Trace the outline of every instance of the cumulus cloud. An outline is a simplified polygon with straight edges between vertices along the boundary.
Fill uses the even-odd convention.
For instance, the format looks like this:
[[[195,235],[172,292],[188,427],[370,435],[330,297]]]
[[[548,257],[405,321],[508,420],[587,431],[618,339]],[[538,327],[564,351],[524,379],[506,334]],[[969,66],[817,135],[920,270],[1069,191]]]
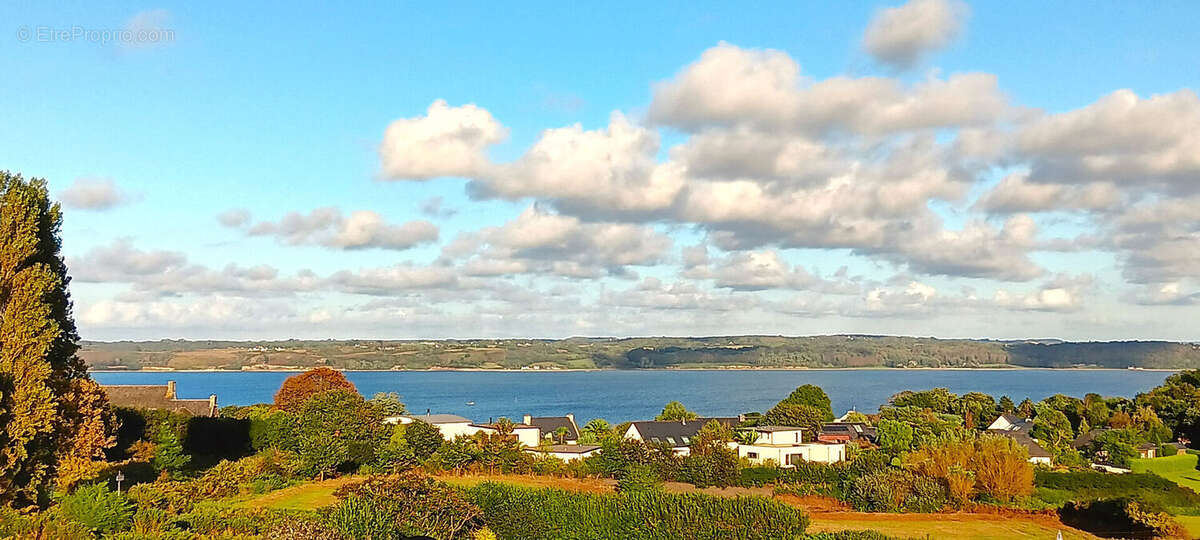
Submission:
[[[983,211],[1002,214],[1021,212],[1040,212],[1070,210],[1102,210],[1114,207],[1121,201],[1121,193],[1115,184],[1108,182],[1101,182],[1083,185],[1070,185],[1029,182],[1027,174],[1013,174],[1005,178],[977,201],[976,206]]]
[[[698,60],[685,68],[672,79],[656,84],[648,115],[651,122],[696,132],[706,128],[740,126],[760,130],[816,133],[841,132],[877,135],[912,130],[990,125],[998,119],[1014,116],[1018,113],[999,89],[995,75],[983,73],[954,74],[945,79],[930,79],[909,85],[893,78],[840,76],[813,82],[802,79],[799,65],[784,52],[769,50],[750,50],[724,43],[704,52]]]
[[[902,68],[911,67],[927,54],[942,49],[954,41],[962,33],[970,9],[963,3],[956,0],[910,0],[902,6],[878,10],[869,23],[862,40],[863,49],[879,62]]]
[[[606,129],[585,131],[579,124],[564,128],[546,130],[534,145],[515,162],[494,167],[491,174],[481,177],[471,184],[476,196],[514,199],[537,197],[556,201],[559,206],[582,213],[652,213],[670,206],[684,184],[679,167],[655,162],[660,140],[656,132],[635,124],[622,114],[614,112]]]
[[[665,261],[673,245],[670,238],[648,227],[634,224],[585,222],[576,217],[554,214],[531,205],[515,219],[498,227],[490,227],[457,240],[454,248],[445,253],[452,258],[466,257],[466,272],[475,275],[503,275],[523,273],[546,273],[569,277],[597,277],[613,274],[622,275],[628,272],[627,267],[649,265]]]
[[[106,211],[131,201],[132,197],[118,189],[116,185],[111,179],[89,178],[78,178],[71,185],[58,194],[60,199],[67,207],[81,210]]]
[[[1173,93],[1141,98],[1129,90],[1119,90],[1083,108],[1056,114],[1046,115],[1024,127],[1017,136],[1018,156],[1032,163],[1031,178],[1044,183],[1081,184],[1112,182],[1124,187],[1178,195],[1190,195],[1200,192],[1200,182],[1195,181],[1200,174],[1200,99],[1193,90],[1184,89]]]
[[[452,107],[442,100],[437,100],[429,107],[425,116],[395,120],[387,128],[379,148],[383,177],[391,179],[422,180],[449,176],[472,177],[482,173],[488,168],[487,148],[507,138],[507,131],[488,111],[473,104]]]
[[[1074,276],[1060,274],[1036,290],[1026,293],[1015,293],[1001,288],[995,292],[992,300],[996,306],[1014,310],[1033,311],[1071,312],[1081,309],[1085,294],[1092,288],[1094,279],[1091,275],[1085,274]]]
[[[435,224],[422,220],[416,220],[397,225],[388,224],[381,215],[372,211],[355,211],[345,217],[339,209],[332,207],[317,208],[307,214],[295,212],[289,213],[277,222],[264,221],[255,224],[246,231],[250,236],[271,236],[288,245],[318,245],[331,248],[348,250],[374,248],[401,250],[438,240],[439,231]]]
[[[705,264],[691,267],[683,274],[688,277],[713,280],[714,286],[739,291],[752,291],[772,289],[786,289],[809,290],[832,294],[857,294],[860,289],[857,279],[846,278],[846,268],[840,269],[833,280],[825,279],[812,273],[799,265],[792,265],[785,261],[775,250],[736,252],[714,260],[710,265],[706,259]]]

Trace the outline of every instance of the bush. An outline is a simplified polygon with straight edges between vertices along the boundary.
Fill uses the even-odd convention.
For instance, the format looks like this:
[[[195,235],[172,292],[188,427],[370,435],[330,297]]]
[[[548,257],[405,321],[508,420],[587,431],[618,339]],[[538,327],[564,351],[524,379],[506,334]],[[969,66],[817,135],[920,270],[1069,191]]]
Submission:
[[[1175,456],[1178,452],[1178,448],[1175,444],[1165,443],[1164,444],[1160,444],[1157,451],[1157,455],[1161,457]]]
[[[663,481],[654,468],[648,465],[634,464],[624,471],[618,476],[616,488],[617,492],[631,492],[658,491],[662,489]]]
[[[83,525],[90,530],[100,533],[109,533],[127,529],[132,521],[135,509],[133,503],[122,493],[111,491],[105,485],[99,484],[80,486],[72,493],[59,500],[58,510],[64,518]]]
[[[33,538],[51,540],[94,540],[94,533],[82,524],[64,519],[51,513],[24,514],[5,506],[0,506],[0,538],[11,538],[16,539]]]
[[[1125,498],[1118,498],[1067,504],[1059,511],[1064,523],[1101,536],[1114,537],[1114,536],[1140,538],[1163,537],[1186,537],[1187,533],[1178,522],[1169,515],[1157,508],[1144,502]]]
[[[578,493],[546,488],[531,488],[492,483],[483,483],[467,490],[470,498],[482,509],[485,523],[500,538],[507,540],[563,539],[568,540],[614,538],[635,539],[685,538],[694,539],[740,539],[794,538],[803,534],[809,520],[802,512],[777,501],[759,497],[722,498],[696,494],[677,494],[653,492],[606,494]]]
[[[466,538],[481,525],[480,510],[465,499],[459,491],[445,484],[413,472],[394,475],[372,477],[343,487],[335,493],[342,501],[326,513],[326,522],[343,535],[355,539],[391,538],[397,534],[406,535],[426,534],[443,539]]]
[[[776,483],[780,476],[783,470],[777,467],[745,467],[739,470],[739,485],[743,487],[759,487]]]
[[[201,501],[194,505],[190,512],[181,515],[180,520],[187,523],[191,532],[203,535],[221,536],[260,535],[284,523],[297,519],[295,515],[286,512],[257,508],[244,508],[230,507],[214,501]]]

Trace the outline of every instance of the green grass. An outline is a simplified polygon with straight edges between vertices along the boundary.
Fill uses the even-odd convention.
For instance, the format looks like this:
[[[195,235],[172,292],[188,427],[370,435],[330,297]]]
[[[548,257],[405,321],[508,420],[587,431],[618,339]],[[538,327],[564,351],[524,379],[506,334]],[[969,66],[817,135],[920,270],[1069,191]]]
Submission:
[[[333,493],[341,486],[355,479],[355,477],[343,477],[322,482],[311,482],[275,491],[243,502],[241,506],[287,510],[312,510],[338,502]]]
[[[1131,463],[1132,472],[1150,472],[1172,481],[1179,485],[1200,493],[1200,471],[1196,470],[1197,461],[1200,456],[1188,454],[1148,459],[1134,459]]]
[[[1200,538],[1200,516],[1175,516],[1175,518],[1188,532],[1191,537],[1196,538]]]

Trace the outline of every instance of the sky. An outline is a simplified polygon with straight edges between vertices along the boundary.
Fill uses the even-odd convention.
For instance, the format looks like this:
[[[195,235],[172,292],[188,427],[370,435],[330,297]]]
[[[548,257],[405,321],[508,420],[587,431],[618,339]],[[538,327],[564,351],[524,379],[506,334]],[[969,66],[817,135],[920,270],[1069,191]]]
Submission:
[[[66,213],[61,231],[77,325],[83,339],[369,339],[855,333],[1006,339],[1200,340],[1200,36],[1194,30],[1200,7],[1196,2],[1007,4],[912,0],[898,2],[627,3],[581,6],[564,3],[367,3],[361,4],[14,2],[0,6],[8,37],[0,37],[0,168],[46,180]]]

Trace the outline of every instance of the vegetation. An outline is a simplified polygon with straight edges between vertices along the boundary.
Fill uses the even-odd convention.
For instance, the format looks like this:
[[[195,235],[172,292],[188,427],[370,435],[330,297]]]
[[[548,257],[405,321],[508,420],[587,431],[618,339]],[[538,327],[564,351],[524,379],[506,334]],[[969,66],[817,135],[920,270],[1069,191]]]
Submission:
[[[228,341],[84,342],[82,355],[92,369],[137,369],[150,367],[184,369],[296,369],[320,367],[351,369],[427,369],[432,368],[515,369],[536,367],[542,369],[626,369],[744,367],[772,368],[789,367],[837,368],[876,367],[1075,367],[1200,369],[1200,347],[1189,343],[1151,342],[1066,343],[1051,341],[1034,343],[852,335],[833,335],[812,337],[732,336],[693,338],[573,338],[562,340],[511,339],[416,341],[391,340],[305,341],[300,340],[239,342]]]
[[[484,483],[468,490],[470,499],[482,510],[484,523],[502,539],[592,539],[615,538],[642,539],[677,538],[712,539],[759,539],[794,538],[803,535],[808,519],[802,512],[779,502],[759,497],[722,498],[695,494],[673,494],[653,491],[615,494],[573,493],[554,489],[530,488],[494,483]]]
[[[0,289],[0,434],[0,506],[45,505],[61,468],[65,488],[98,474],[104,448],[112,444],[110,419],[106,415],[103,395],[87,375],[84,362],[77,356],[78,337],[71,312],[67,270],[60,253],[59,231],[62,223],[61,206],[50,201],[44,179],[28,179],[4,171],[0,173]]]
[[[315,395],[332,390],[344,390],[348,392],[358,393],[353,384],[348,381],[342,373],[328,368],[321,367],[310,370],[298,375],[287,378],[274,396],[275,406],[280,409],[292,411],[298,408]]]
[[[654,419],[658,421],[679,421],[690,420],[698,418],[698,414],[689,410],[681,403],[677,401],[671,401],[665,405],[663,411]]]

